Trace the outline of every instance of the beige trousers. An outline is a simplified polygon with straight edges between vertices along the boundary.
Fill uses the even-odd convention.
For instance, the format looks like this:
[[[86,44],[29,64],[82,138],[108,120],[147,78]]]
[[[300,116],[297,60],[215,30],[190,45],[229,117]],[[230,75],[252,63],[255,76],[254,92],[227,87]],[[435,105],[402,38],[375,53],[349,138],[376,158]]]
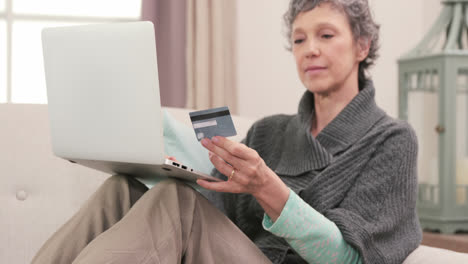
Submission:
[[[78,263],[183,263],[271,263],[248,237],[243,234],[232,222],[201,195],[190,187],[177,181],[169,180],[160,183],[150,190],[131,177],[119,176],[111,176],[71,219],[52,236],[39,251],[33,260],[33,264]]]

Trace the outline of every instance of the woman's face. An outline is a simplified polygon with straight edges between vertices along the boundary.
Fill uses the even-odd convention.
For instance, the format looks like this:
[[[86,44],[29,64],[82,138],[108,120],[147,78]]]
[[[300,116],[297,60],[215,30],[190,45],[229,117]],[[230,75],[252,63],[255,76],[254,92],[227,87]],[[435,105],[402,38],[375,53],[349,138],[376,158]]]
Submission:
[[[352,90],[358,91],[358,70],[359,62],[366,58],[369,47],[361,47],[354,41],[350,26],[346,15],[334,8],[330,4],[324,3],[309,11],[300,13],[296,18],[292,26],[292,49],[296,62],[298,73],[302,82],[308,90],[314,93],[324,94],[351,89]]]

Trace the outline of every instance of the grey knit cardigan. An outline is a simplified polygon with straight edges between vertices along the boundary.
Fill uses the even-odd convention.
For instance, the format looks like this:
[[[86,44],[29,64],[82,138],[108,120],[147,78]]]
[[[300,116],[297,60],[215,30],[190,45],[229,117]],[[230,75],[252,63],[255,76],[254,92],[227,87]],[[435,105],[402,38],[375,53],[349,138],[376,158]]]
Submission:
[[[414,131],[406,122],[393,119],[387,115],[376,104],[374,98],[375,92],[372,82],[368,81],[366,85],[335,119],[322,130],[315,139],[310,133],[310,123],[314,108],[314,95],[307,91],[302,97],[297,115],[275,115],[256,122],[250,129],[244,143],[258,152],[265,162],[286,184],[311,206],[337,225],[346,241],[359,251],[364,263],[401,263],[421,242],[421,232],[416,212],[417,180],[417,141]],[[207,196],[256,244],[273,263],[306,263],[288,244],[285,240],[266,231],[261,227],[264,211],[253,197],[247,194],[221,194],[211,193]],[[215,170],[212,175],[222,178],[226,177]]]

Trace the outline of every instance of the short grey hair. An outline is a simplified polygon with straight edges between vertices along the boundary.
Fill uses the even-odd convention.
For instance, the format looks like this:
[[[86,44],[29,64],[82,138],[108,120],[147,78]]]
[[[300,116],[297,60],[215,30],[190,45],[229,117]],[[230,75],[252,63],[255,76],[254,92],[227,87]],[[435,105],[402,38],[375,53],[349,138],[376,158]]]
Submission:
[[[362,38],[370,41],[370,47],[368,56],[359,65],[358,77],[359,81],[359,89],[363,88],[367,80],[366,72],[369,67],[373,65],[378,57],[379,43],[379,30],[380,26],[373,19],[369,5],[368,0],[291,0],[288,11],[284,15],[284,21],[286,25],[286,34],[288,41],[288,49],[291,50],[292,41],[291,43],[292,26],[297,16],[302,12],[310,11],[322,3],[329,3],[334,7],[343,12],[347,16],[352,32],[355,41],[359,42]]]

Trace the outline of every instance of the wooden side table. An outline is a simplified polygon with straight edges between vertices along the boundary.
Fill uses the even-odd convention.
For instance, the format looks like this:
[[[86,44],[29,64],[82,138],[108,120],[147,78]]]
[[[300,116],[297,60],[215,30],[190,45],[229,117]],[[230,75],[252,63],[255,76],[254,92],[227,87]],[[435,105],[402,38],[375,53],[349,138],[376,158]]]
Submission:
[[[422,245],[446,249],[459,252],[468,253],[468,233],[452,234],[445,234],[428,232],[424,231],[423,234],[423,238]]]

